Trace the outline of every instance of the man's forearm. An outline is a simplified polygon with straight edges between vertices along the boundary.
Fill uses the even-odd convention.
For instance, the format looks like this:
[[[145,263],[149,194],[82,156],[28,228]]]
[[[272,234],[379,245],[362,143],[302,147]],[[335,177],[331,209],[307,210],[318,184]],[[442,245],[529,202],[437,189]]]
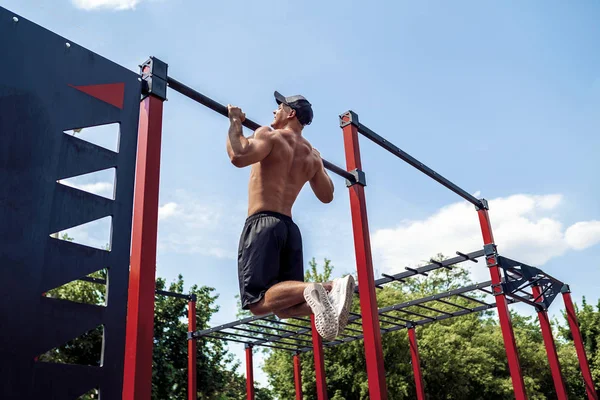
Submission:
[[[234,119],[230,121],[230,126],[228,134],[228,150],[230,151],[230,155],[239,155],[243,154],[248,144],[248,140],[243,136],[242,123],[239,119]]]

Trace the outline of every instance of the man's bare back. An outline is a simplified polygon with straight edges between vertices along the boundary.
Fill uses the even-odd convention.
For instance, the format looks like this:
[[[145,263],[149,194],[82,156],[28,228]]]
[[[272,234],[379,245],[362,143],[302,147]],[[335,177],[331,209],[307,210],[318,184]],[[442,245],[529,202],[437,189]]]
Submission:
[[[289,114],[282,105],[274,113],[273,129],[266,127],[258,128],[251,137],[245,138],[241,135],[242,123],[245,117],[239,108],[229,106],[231,125],[228,137],[227,148],[232,163],[238,167],[243,167],[252,165],[248,189],[249,193],[248,216],[260,211],[274,211],[291,217],[293,205],[301,189],[308,182],[319,200],[325,203],[331,202],[333,198],[333,184],[326,172],[320,155],[302,135],[302,126],[294,121],[288,122]]]
[[[272,149],[268,156],[261,161],[252,165],[248,187],[249,195],[248,216],[260,211],[274,211],[292,217],[292,207],[299,193],[305,184],[310,181],[315,186],[320,187],[318,180],[323,180],[324,176],[319,173],[324,168],[320,155],[302,135],[289,129],[279,129],[270,131],[261,128],[262,132],[254,134],[269,136],[266,140],[272,141]],[[333,196],[331,192],[327,193],[324,189],[320,199],[324,202],[330,202]]]

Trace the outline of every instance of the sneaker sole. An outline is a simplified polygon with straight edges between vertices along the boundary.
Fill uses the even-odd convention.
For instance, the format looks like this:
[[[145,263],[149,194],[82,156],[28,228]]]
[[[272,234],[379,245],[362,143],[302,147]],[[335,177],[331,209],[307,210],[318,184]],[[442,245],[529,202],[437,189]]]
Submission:
[[[338,333],[338,323],[335,310],[328,297],[325,289],[320,285],[310,284],[312,285],[307,286],[304,292],[304,298],[315,316],[315,326],[317,331],[324,339],[329,341],[334,340]],[[313,296],[313,291],[316,291],[318,296],[318,301]]]
[[[350,309],[352,305],[353,296],[355,285],[354,278],[350,275],[348,279],[346,279],[346,283],[341,289],[341,297],[345,299],[344,305],[340,311],[340,315],[338,316],[339,322],[339,332],[342,332],[345,328],[347,324],[349,319]]]

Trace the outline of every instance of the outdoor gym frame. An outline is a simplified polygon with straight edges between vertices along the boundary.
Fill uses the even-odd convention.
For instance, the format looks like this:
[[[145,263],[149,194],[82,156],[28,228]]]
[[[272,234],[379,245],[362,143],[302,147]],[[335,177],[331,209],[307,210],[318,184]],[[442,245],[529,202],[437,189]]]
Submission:
[[[537,268],[500,256],[496,250],[486,199],[478,199],[400,149],[359,122],[358,115],[351,110],[340,116],[340,126],[343,132],[347,171],[325,160],[324,167],[344,178],[349,189],[361,314],[353,314],[346,332],[341,339],[323,344],[314,326],[314,318],[295,318],[303,324],[277,320],[271,315],[247,318],[199,332],[190,331],[187,338],[191,344],[203,336],[246,344],[247,398],[254,399],[252,350],[255,345],[287,350],[293,353],[296,399],[302,399],[299,354],[310,350],[314,351],[317,395],[320,400],[327,399],[323,348],[362,339],[364,343],[370,399],[388,399],[380,334],[406,328],[408,332],[418,399],[425,399],[425,393],[420,367],[415,327],[439,320],[495,308],[497,309],[515,396],[519,400],[527,398],[508,306],[517,301],[535,306],[538,313],[546,349],[558,398],[566,400],[566,391],[546,311],[558,293],[562,293],[589,399],[597,399],[585,353],[568,286]],[[365,194],[366,178],[362,168],[359,144],[359,133],[473,204],[478,214],[483,240],[483,249],[468,254],[457,252],[458,257],[417,268],[406,268],[406,272],[376,280],[374,278]],[[148,398],[150,394],[152,335],[152,313],[148,306],[153,301],[157,229],[158,195],[163,104],[167,97],[168,87],[225,116],[229,115],[226,107],[169,76],[167,64],[151,56],[141,67],[143,96],[140,112],[129,300],[129,308],[124,393],[124,398]],[[455,264],[465,261],[477,262],[479,257],[484,257],[491,276],[490,281],[390,307],[378,308],[375,292],[376,287],[441,268],[451,268]],[[474,291],[482,291],[494,297],[493,304],[465,295]],[[195,371],[190,369],[188,398],[195,399]],[[443,311],[425,304],[436,302],[455,307],[457,311]],[[450,301],[454,295],[472,302],[470,307]],[[255,131],[260,125],[247,118],[242,125]],[[415,311],[415,307],[438,313],[431,316]],[[191,347],[189,365],[195,365],[195,353]],[[266,328],[277,331],[259,338]],[[398,317],[398,312],[421,318]],[[531,286],[531,292],[524,291]]]
[[[97,387],[102,398],[151,399],[154,302],[157,293],[155,285],[160,162],[163,107],[168,86],[225,116],[225,107],[168,76],[166,64],[153,58],[143,65],[141,76],[13,13],[0,6],[0,51],[7,55],[0,66],[0,130],[6,149],[0,157],[0,178],[5,184],[0,191],[0,262],[6,300],[1,305],[0,371],[4,379],[0,389],[1,398],[76,398]],[[193,296],[175,295],[188,300],[188,399],[196,399],[196,339],[207,336],[246,343],[248,399],[254,396],[252,356],[253,346],[279,347],[292,353],[297,399],[301,398],[300,354],[314,351],[318,399],[327,399],[323,348],[363,339],[371,399],[387,399],[380,334],[407,328],[419,400],[424,397],[415,326],[497,307],[516,398],[526,398],[520,366],[507,307],[510,303],[520,302],[536,306],[558,398],[566,398],[546,309],[561,291],[589,399],[597,399],[568,286],[539,270],[497,254],[485,201],[472,196],[364,126],[353,111],[340,116],[346,155],[346,169],[325,161],[325,168],[346,179],[349,189],[360,296],[361,314],[353,314],[348,329],[335,341],[323,343],[308,319],[278,321],[271,316],[253,317],[203,331],[196,332],[196,305]],[[364,188],[366,179],[362,169],[358,139],[360,133],[475,205],[479,217],[484,243],[483,249],[438,262],[374,280]],[[466,261],[474,262],[484,257],[491,273],[490,281],[379,309],[374,288]],[[100,326],[104,327],[100,365],[76,365],[39,361],[39,356]],[[78,279],[101,284],[105,281],[84,277],[106,268],[106,305],[90,305],[42,295],[48,291]],[[106,217],[111,217],[110,251],[57,239],[51,234]],[[113,199],[61,184],[61,180],[113,168],[115,172]],[[66,130],[118,123],[119,127],[119,149],[111,150],[62,132]],[[479,292],[495,297],[492,303],[470,294]],[[247,119],[244,125],[252,130],[259,125]]]

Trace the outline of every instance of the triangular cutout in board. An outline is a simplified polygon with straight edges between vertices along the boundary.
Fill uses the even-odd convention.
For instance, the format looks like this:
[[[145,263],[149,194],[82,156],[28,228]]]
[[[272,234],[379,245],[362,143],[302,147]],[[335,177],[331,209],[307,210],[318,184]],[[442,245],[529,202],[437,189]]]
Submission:
[[[90,193],[110,199],[114,200],[115,181],[116,171],[114,167],[107,169],[91,173],[68,178],[62,179],[57,182],[63,185],[68,186]]]
[[[55,232],[49,235],[57,239],[67,240],[73,243],[76,243],[103,250],[110,250],[111,244],[112,222],[112,216],[101,218],[88,223],[68,228],[59,232]]]
[[[103,324],[74,339],[70,340],[66,343],[58,347],[52,349],[40,355],[35,359],[39,362],[48,362],[62,364],[97,366],[101,365],[104,329]]]
[[[73,129],[64,131],[65,134],[70,135],[104,148],[118,153],[119,146],[120,130],[120,123],[113,123],[110,124],[86,127],[80,127]]]
[[[100,270],[79,279],[67,283],[61,286],[54,288],[43,294],[44,296],[52,298],[67,300],[74,302],[81,303],[104,306],[106,305],[106,293],[107,269],[105,268]]]

